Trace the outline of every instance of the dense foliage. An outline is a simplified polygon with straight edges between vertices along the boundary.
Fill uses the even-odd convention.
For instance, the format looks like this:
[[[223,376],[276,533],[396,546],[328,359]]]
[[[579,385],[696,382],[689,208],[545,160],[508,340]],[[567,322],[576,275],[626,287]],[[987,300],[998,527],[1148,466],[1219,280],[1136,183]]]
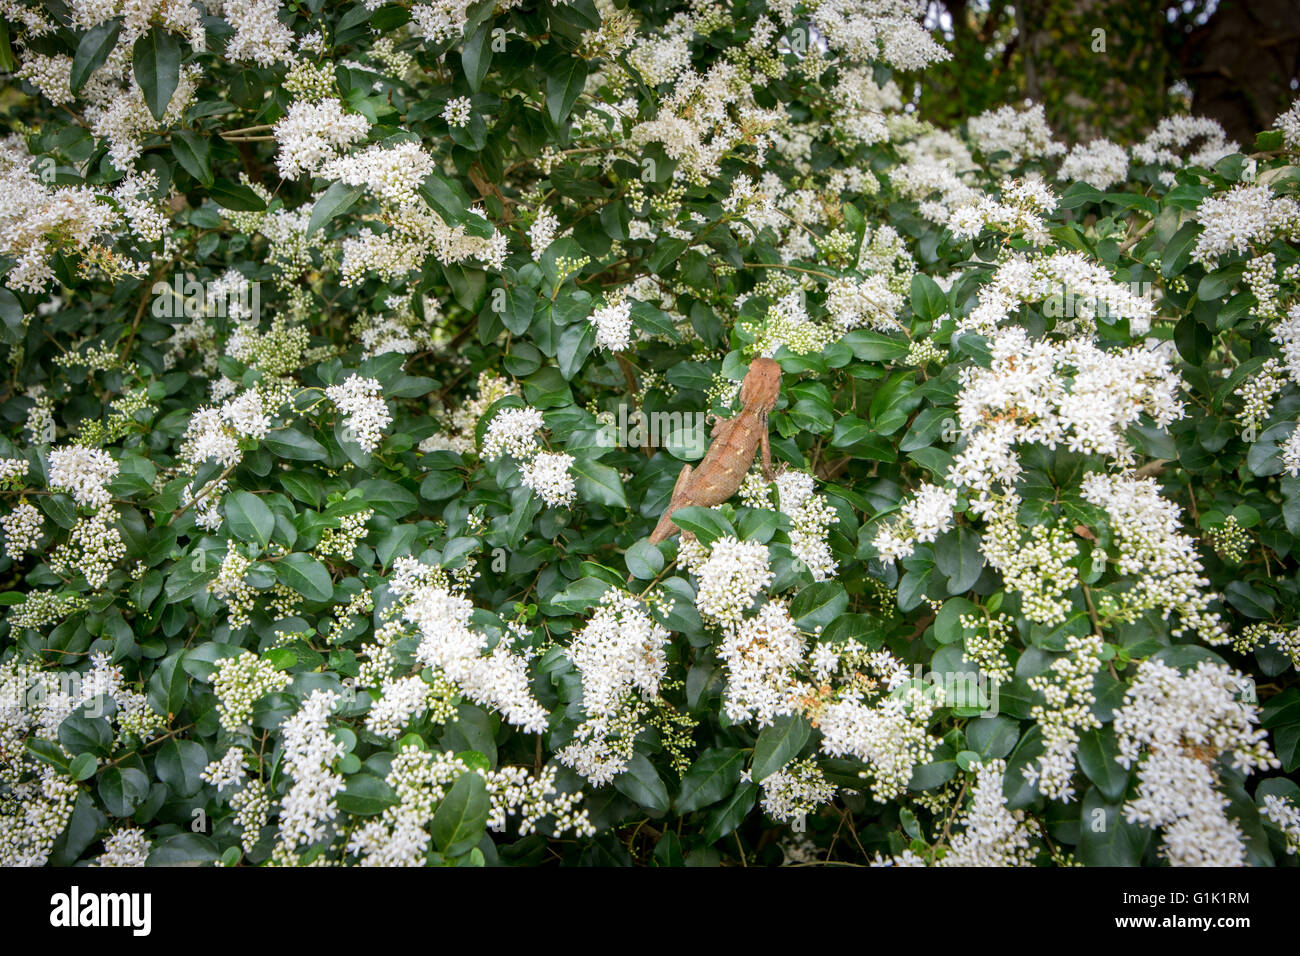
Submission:
[[[1300,429],[1300,107],[1252,143],[1229,143],[1214,122],[1177,115],[1133,143],[1061,143],[1037,106],[1016,103],[939,128],[914,107],[919,70],[948,56],[905,0],[478,2],[0,0],[7,136],[0,151],[0,339],[8,366],[0,450],[5,615],[0,631],[0,863],[738,864],[831,861],[913,864],[1294,864],[1300,840],[1300,620]],[[712,416],[733,415],[747,366],[774,355],[785,375],[770,426],[776,481],[753,471],[730,503],[678,512],[682,536],[648,543],[683,464],[703,457]]]

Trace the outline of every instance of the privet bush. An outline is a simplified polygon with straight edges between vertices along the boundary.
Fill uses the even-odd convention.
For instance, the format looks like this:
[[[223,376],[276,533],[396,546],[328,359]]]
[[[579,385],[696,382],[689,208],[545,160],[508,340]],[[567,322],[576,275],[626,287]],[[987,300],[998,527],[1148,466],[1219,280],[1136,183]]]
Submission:
[[[1228,142],[1214,121],[1175,115],[1135,143],[1061,143],[1033,104],[1012,104],[940,129],[909,107],[926,65],[947,56],[905,0],[465,2],[2,0],[7,135],[0,158],[0,334],[8,369],[3,397],[0,862],[8,864],[712,864],[841,861],[905,864],[1295,864],[1300,830],[1300,691],[1296,534],[1300,527],[1300,108],[1249,144]],[[683,464],[703,457],[713,417],[736,413],[739,382],[755,356],[775,356],[784,376],[770,426],[776,481],[754,470],[729,503],[677,513],[680,537],[648,543]]]

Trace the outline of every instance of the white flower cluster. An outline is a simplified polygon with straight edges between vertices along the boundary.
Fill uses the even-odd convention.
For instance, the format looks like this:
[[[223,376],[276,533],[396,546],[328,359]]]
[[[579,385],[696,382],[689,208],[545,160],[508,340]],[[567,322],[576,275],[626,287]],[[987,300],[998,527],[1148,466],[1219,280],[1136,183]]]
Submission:
[[[717,654],[727,667],[727,688],[723,705],[728,717],[733,723],[754,719],[760,727],[770,725],[776,717],[794,713],[799,706],[795,698],[799,688],[798,669],[803,662],[806,645],[805,637],[792,620],[785,606],[777,601],[763,604],[755,616],[728,630]]]
[[[586,837],[595,833],[585,810],[577,811],[583,793],[559,794],[555,787],[555,767],[547,767],[536,777],[524,768],[510,767],[495,771],[474,769],[452,753],[429,753],[415,746],[403,746],[396,755],[385,779],[399,799],[378,817],[364,823],[351,836],[347,849],[358,856],[361,866],[425,866],[432,840],[428,828],[438,807],[456,781],[465,774],[477,774],[483,779],[490,803],[488,828],[503,831],[509,816],[520,815],[520,835],[531,834],[542,817],[553,816],[556,835],[570,831]]]
[[[936,864],[942,867],[1017,867],[1030,866],[1035,855],[1023,810],[1008,811],[1003,790],[1005,760],[990,760],[975,767],[976,782],[973,787],[971,802],[959,821],[964,829],[950,841],[948,851]]]
[[[1287,853],[1294,856],[1300,849],[1300,807],[1291,799],[1284,798],[1274,794],[1267,794],[1264,798],[1262,810],[1265,816],[1275,824],[1283,833],[1286,843]]]
[[[216,787],[219,793],[228,788],[237,788],[243,785],[247,778],[244,751],[238,747],[230,747],[222,757],[209,763],[201,773],[200,778]]]
[[[469,622],[473,607],[466,598],[456,595],[442,585],[428,584],[415,588],[405,600],[403,618],[419,628],[421,639],[415,655],[420,662],[439,671],[460,688],[467,697],[484,706],[498,710],[506,721],[529,733],[541,733],[547,728],[547,712],[533,696],[529,684],[526,659],[512,651],[503,639],[486,655],[488,638],[470,629]]]
[[[433,156],[416,142],[404,141],[391,146],[372,145],[360,151],[324,162],[318,170],[318,176],[327,179],[336,179],[353,186],[364,186],[380,201],[398,207],[410,206],[420,201],[418,190],[435,166]]]
[[[1059,167],[1057,177],[1064,181],[1080,181],[1103,191],[1127,178],[1128,168],[1128,155],[1123,148],[1107,139],[1099,138],[1086,144],[1080,143],[1073,146]]]
[[[557,507],[572,503],[576,497],[575,480],[569,469],[575,459],[567,453],[541,451],[537,436],[543,425],[542,413],[534,407],[500,409],[490,422],[483,438],[482,457],[488,461],[496,461],[504,455],[514,459],[519,463],[522,483],[540,497],[548,506]]]
[[[292,676],[279,670],[269,661],[249,651],[243,651],[237,655],[218,661],[210,679],[218,702],[217,707],[222,726],[227,732],[234,733],[251,721],[255,702],[268,694],[283,690],[289,685]]]
[[[352,374],[340,385],[329,386],[325,391],[327,396],[345,416],[344,423],[345,434],[353,440],[367,453],[373,452],[383,440],[384,429],[392,422],[392,417],[382,396],[384,392],[379,381],[373,378]]]
[[[1226,756],[1234,768],[1245,774],[1281,765],[1268,749],[1265,731],[1256,727],[1257,708],[1243,699],[1246,679],[1227,665],[1203,661],[1185,675],[1159,660],[1145,660],[1126,693],[1123,707],[1116,712],[1114,724],[1121,755],[1116,758],[1126,769],[1137,763],[1139,783],[1137,796],[1123,806],[1127,821],[1164,830],[1161,854],[1174,866],[1241,866],[1247,859],[1241,827],[1225,813],[1229,801],[1218,789],[1219,779],[1215,763]]]
[[[958,419],[967,437],[966,447],[954,458],[947,477],[954,483],[986,494],[995,482],[1008,487],[1022,471],[1014,446],[1033,443],[1102,455],[1121,465],[1133,463],[1135,455],[1125,433],[1146,412],[1161,428],[1183,416],[1183,406],[1177,397],[1181,382],[1165,354],[1141,348],[1105,351],[1078,337],[1059,344],[1030,338],[1023,328],[1013,327],[999,330],[990,343],[991,367],[968,367],[959,374],[962,387],[958,400]]]
[[[727,534],[712,542],[707,559],[694,564],[690,569],[699,580],[695,603],[702,617],[729,629],[739,626],[745,612],[756,598],[773,580],[768,550],[761,542],[741,540]]]
[[[1169,167],[1159,176],[1166,185],[1172,186],[1176,182],[1175,171],[1189,165],[1210,169],[1223,157],[1238,151],[1238,143],[1227,140],[1222,125],[1210,118],[1179,115],[1163,118],[1143,142],[1134,146],[1130,152],[1139,163]],[[1193,143],[1198,140],[1202,141],[1193,149]]]
[[[316,102],[301,100],[291,103],[284,117],[274,124],[273,132],[279,147],[277,163],[281,176],[290,179],[305,175],[314,175],[328,161],[337,157],[342,149],[365,138],[371,126],[365,117],[355,113],[345,113],[339,99],[327,98]]]
[[[119,466],[109,453],[103,450],[75,444],[61,448],[51,449],[49,456],[49,485],[52,489],[69,492],[78,505],[93,509],[101,508],[113,499],[107,485],[118,475]]]
[[[901,144],[898,149],[904,160],[889,171],[890,184],[903,197],[918,200],[918,214],[931,222],[942,225],[947,224],[954,210],[977,203],[980,194],[961,177],[974,169],[974,163],[963,141],[945,130],[930,130],[910,142]]]
[[[1073,324],[1091,332],[1098,317],[1111,321],[1128,318],[1132,333],[1142,335],[1149,331],[1156,309],[1155,302],[1125,285],[1114,282],[1105,268],[1091,261],[1083,253],[1056,253],[1049,256],[1014,255],[1001,263],[989,281],[981,287],[977,306],[958,323],[958,329],[992,336],[999,324],[1012,318],[1024,304],[1042,303],[1045,315],[1072,323],[1058,323],[1058,329]]]
[[[1192,251],[1192,260],[1213,269],[1221,257],[1231,253],[1247,254],[1253,245],[1263,245],[1280,236],[1290,242],[1300,241],[1300,203],[1290,197],[1276,197],[1267,185],[1239,184],[1223,194],[1210,196],[1201,201],[1195,212],[1196,221],[1204,227]]]
[[[1028,682],[1030,688],[1044,694],[1044,703],[1032,706],[1031,715],[1042,730],[1045,750],[1038,759],[1023,768],[1024,777],[1046,796],[1069,803],[1074,797],[1073,781],[1080,733],[1102,725],[1092,709],[1096,702],[1094,691],[1095,676],[1102,664],[1103,642],[1101,636],[1089,634],[1085,636],[1072,635],[1066,639],[1065,653],[1052,662],[1048,672],[1031,677]]]
[[[126,547],[115,521],[116,513],[113,509],[106,509],[89,516],[79,518],[71,531],[67,541],[58,545],[49,558],[50,568],[67,577],[73,577],[80,571],[91,588],[97,590],[104,588],[115,565],[126,554]]]
[[[57,249],[67,248],[80,252],[86,252],[99,235],[109,230],[119,218],[110,204],[100,201],[92,189],[85,187],[46,187],[28,167],[32,159],[24,146],[11,147],[8,142],[0,153],[0,254],[16,259],[5,280],[9,288],[34,294],[42,292],[55,276],[49,260]]]
[[[1289,109],[1278,115],[1274,123],[1274,128],[1282,131],[1284,145],[1291,150],[1300,150],[1300,99],[1296,99],[1291,105]]]
[[[532,257],[536,262],[540,260],[548,247],[554,241],[559,225],[557,217],[546,207],[542,207],[537,212],[528,232]]]
[[[790,822],[814,811],[817,807],[829,803],[836,794],[836,786],[825,778],[824,773],[812,757],[799,760],[793,760],[761,781],[761,800],[764,812],[775,821]]]
[[[252,61],[263,67],[273,67],[277,61],[292,61],[297,58],[293,50],[295,40],[294,33],[277,18],[280,7],[278,0],[224,0],[221,7],[222,15],[235,30],[235,34],[227,40],[224,57],[232,61]]]
[[[409,675],[401,678],[385,677],[381,686],[379,699],[373,703],[365,721],[367,730],[381,737],[396,739],[413,719],[422,714],[429,708],[432,687],[419,675]]]
[[[592,616],[568,647],[567,654],[581,676],[584,711],[591,717],[607,716],[615,712],[626,693],[637,692],[647,699],[657,696],[667,666],[665,650],[670,635],[664,627],[654,622],[633,597],[623,591],[611,590],[606,592]]]
[[[889,276],[877,274],[861,279],[850,277],[838,277],[828,282],[825,306],[836,328],[844,333],[862,327],[884,330],[896,329],[899,325],[897,318],[906,298],[892,287]]]
[[[977,149],[986,156],[1006,154],[1002,162],[1011,166],[1018,165],[1026,161],[1054,156],[1065,152],[1065,144],[1055,141],[1042,104],[1032,104],[1022,111],[1009,104],[986,112],[969,120],[968,129]]]
[[[917,543],[931,542],[953,526],[953,511],[957,502],[957,491],[927,483],[922,484],[914,496],[903,504],[899,518],[882,524],[878,529],[872,543],[878,552],[881,561],[888,562],[911,556]]]
[[[328,823],[338,815],[336,796],[345,786],[344,778],[330,768],[345,752],[343,745],[330,729],[328,721],[340,698],[337,692],[317,689],[303,703],[299,710],[283,722],[281,730],[283,772],[292,782],[281,803],[279,815],[278,841],[273,852],[273,860],[279,865],[294,865],[298,860],[297,847],[319,842],[328,835]]]
[[[1149,609],[1160,609],[1165,620],[1175,610],[1181,619],[1171,630],[1176,637],[1188,629],[1196,631],[1202,640],[1213,645],[1228,639],[1219,615],[1207,609],[1217,595],[1204,591],[1209,584],[1196,553],[1194,539],[1180,532],[1181,508],[1161,495],[1156,479],[1118,475],[1091,474],[1080,485],[1084,499],[1106,510],[1119,553],[1116,559],[1118,573],[1136,578],[1131,588],[1122,595],[1123,607],[1132,618]]]
[[[593,311],[588,320],[595,329],[595,341],[596,347],[618,352],[626,350],[630,346],[632,330],[631,300],[623,298],[609,303]]]
[[[985,228],[1022,236],[1037,244],[1046,244],[1050,238],[1044,218],[1056,208],[1057,200],[1050,188],[1037,179],[1007,180],[1001,185],[1001,199],[985,194],[954,210],[948,224],[954,235],[960,238],[977,238]],[[990,284],[996,286],[997,278]]]
[[[847,679],[827,698],[820,695],[805,711],[823,735],[821,750],[831,757],[851,756],[869,765],[861,775],[869,781],[876,801],[887,802],[905,791],[916,767],[931,761],[937,741],[926,732],[931,718],[944,699],[941,688],[926,688],[912,679],[905,664],[886,650],[873,651],[853,639],[830,654],[819,654],[819,673],[824,681],[838,672]]]
[[[27,551],[36,550],[43,533],[43,518],[39,510],[33,505],[24,500],[9,514],[0,519],[0,528],[3,532],[5,553],[13,561],[20,561]]]
[[[151,842],[142,830],[136,827],[125,826],[117,829],[104,839],[104,852],[91,864],[98,867],[144,867],[151,848]]]
[[[824,581],[835,576],[838,566],[827,539],[830,525],[839,522],[839,516],[823,497],[814,492],[814,479],[811,473],[794,470],[788,470],[778,475],[776,481],[780,511],[790,518],[791,528],[789,534],[792,553],[807,566],[815,581]]]
[[[907,0],[821,0],[816,7],[816,25],[831,48],[852,60],[885,62],[901,70],[918,70],[931,63],[951,59],[951,54],[938,43],[919,20],[924,11],[920,6]],[[787,24],[793,23],[795,4],[780,4],[774,12]]]
[[[1007,588],[1020,593],[1024,617],[1039,624],[1052,625],[1063,623],[1074,603],[1065,595],[1079,584],[1077,569],[1070,563],[1078,556],[1079,548],[1065,528],[1042,524],[1032,527],[1026,541],[1017,519],[1022,498],[1012,492],[990,502],[984,513],[986,528],[979,548],[990,566],[1001,573]]]
[[[227,552],[217,575],[208,585],[208,591],[228,605],[228,624],[233,630],[245,627],[250,623],[250,615],[256,601],[256,592],[247,582],[245,576],[252,564],[251,560],[240,552],[233,541],[227,540]]]

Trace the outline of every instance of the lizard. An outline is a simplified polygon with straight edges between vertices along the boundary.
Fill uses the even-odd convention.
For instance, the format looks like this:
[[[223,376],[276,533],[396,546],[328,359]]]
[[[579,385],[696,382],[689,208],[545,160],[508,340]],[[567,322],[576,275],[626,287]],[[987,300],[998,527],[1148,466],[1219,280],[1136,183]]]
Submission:
[[[760,447],[763,475],[770,480],[774,479],[769,442],[768,416],[777,403],[781,385],[781,367],[772,358],[760,357],[752,363],[742,383],[740,393],[742,408],[734,417],[717,420],[711,433],[711,444],[697,469],[685,464],[677,479],[668,505],[649,539],[651,544],[658,544],[679,531],[670,518],[677,509],[689,506],[711,507],[727,501],[739,488]]]

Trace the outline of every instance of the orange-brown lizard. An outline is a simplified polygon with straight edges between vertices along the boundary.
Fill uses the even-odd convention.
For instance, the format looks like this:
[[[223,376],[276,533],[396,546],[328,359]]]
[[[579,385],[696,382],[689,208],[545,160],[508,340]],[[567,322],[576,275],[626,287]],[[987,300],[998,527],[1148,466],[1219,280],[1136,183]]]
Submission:
[[[672,514],[680,508],[691,506],[711,507],[727,501],[738,490],[760,447],[763,474],[770,480],[775,477],[771,463],[767,417],[778,401],[782,375],[779,363],[769,358],[760,357],[753,362],[743,381],[740,393],[742,408],[733,418],[717,420],[712,432],[712,441],[704,458],[695,470],[685,464],[677,480],[668,506],[650,537],[651,544],[658,544],[679,531],[671,519]]]

